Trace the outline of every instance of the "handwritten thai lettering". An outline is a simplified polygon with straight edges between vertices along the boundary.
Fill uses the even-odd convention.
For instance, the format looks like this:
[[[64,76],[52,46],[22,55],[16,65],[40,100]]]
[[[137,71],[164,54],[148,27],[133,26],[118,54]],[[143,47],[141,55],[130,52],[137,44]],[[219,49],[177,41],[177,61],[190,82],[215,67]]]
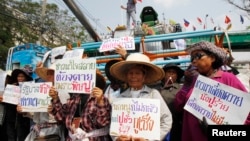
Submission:
[[[64,72],[58,72],[60,73],[56,74],[56,81],[88,81],[93,80],[93,74],[68,74]]]
[[[81,82],[83,83],[75,82],[75,81],[72,83],[72,87],[74,91],[81,91],[90,92],[91,81]]]
[[[130,126],[128,125],[120,125],[119,128],[119,133],[123,135],[127,135],[130,129]]]
[[[30,93],[39,92],[39,86],[32,86],[24,85],[21,90],[21,92],[22,94],[29,95]]]
[[[213,110],[212,111],[212,115],[211,120],[215,123],[219,125],[223,124],[223,120],[225,119],[225,116],[222,116],[216,115],[217,111]]]
[[[40,88],[39,92],[43,94],[47,94],[48,93],[50,89],[50,85],[46,84],[42,84],[41,86],[40,84]]]
[[[207,94],[201,94],[201,95],[200,99],[208,103],[208,107],[212,108],[211,107],[213,106],[217,107],[217,106],[222,104],[223,103],[220,99],[216,97],[212,97],[212,98],[208,96],[210,95]]]
[[[132,119],[129,114],[125,114],[123,111],[121,115],[117,115],[118,119],[118,123],[121,125],[124,123],[132,123]]]
[[[130,104],[112,104],[112,109],[119,111],[126,111],[128,114],[130,111]]]
[[[157,113],[158,111],[158,107],[156,105],[152,104],[148,105],[141,102],[140,104],[137,100],[132,100],[133,104],[131,105],[131,109],[135,115],[135,112],[139,111],[144,112]]]
[[[218,82],[217,84],[213,86],[208,84],[207,83],[200,80],[197,80],[195,84],[195,88],[199,89],[207,93],[211,94],[224,100],[232,103],[237,106],[241,107],[243,101],[243,97],[240,97],[224,90],[220,89],[219,88],[220,84]]]
[[[57,63],[56,66],[56,70],[92,70],[96,69],[96,63],[91,63],[93,62],[88,63],[84,62],[75,62],[75,60],[71,60],[70,59],[69,64],[61,63]]]
[[[147,115],[143,115],[142,117],[134,118],[134,131],[137,135],[139,131],[152,131],[153,129],[154,124],[154,120],[152,119],[151,118],[149,114],[145,114]]]
[[[47,99],[34,98],[26,97],[22,97],[20,100],[21,107],[22,106],[28,106],[37,107],[39,105],[43,106],[44,105],[49,105],[50,101],[51,98],[49,97],[45,98]]]
[[[192,98],[194,99],[190,99],[187,101],[187,105],[188,105],[192,108],[199,112],[201,114],[210,119],[212,115],[213,114],[209,111],[205,109],[199,105],[198,106],[196,98]]]

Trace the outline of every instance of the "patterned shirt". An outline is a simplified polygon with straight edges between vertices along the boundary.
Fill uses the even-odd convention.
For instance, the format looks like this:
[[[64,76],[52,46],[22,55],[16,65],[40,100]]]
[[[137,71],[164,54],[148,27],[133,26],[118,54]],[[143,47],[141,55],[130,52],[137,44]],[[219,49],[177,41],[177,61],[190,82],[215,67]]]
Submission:
[[[81,122],[81,128],[86,132],[88,132],[105,127],[110,125],[111,119],[111,106],[107,98],[103,96],[104,104],[102,105],[98,105],[96,100],[95,98],[90,96],[87,100],[86,105],[85,103],[81,104],[82,98],[81,100],[82,94],[72,94],[71,98],[64,104],[61,103],[60,100],[54,101],[52,101],[52,104],[53,108],[52,113],[55,117],[56,121],[57,120],[65,123],[67,129],[72,132],[71,126],[73,118],[75,117],[75,113],[77,113],[77,109],[80,110]],[[93,137],[88,139],[91,141],[100,141],[104,139],[105,140],[104,138],[108,138],[108,136],[104,137]],[[67,140],[71,140],[69,137]]]

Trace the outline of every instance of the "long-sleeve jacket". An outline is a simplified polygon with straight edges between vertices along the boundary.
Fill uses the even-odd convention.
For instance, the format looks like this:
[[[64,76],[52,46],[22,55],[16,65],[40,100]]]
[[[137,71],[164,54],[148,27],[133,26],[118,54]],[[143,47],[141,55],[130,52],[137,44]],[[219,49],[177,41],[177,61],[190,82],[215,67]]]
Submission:
[[[111,117],[110,112],[111,114],[111,106],[109,103],[108,99],[104,97],[104,104],[102,105],[98,105],[96,99],[93,97],[89,97],[86,103],[80,104],[81,102],[81,94],[73,94],[69,100],[64,104],[61,103],[60,100],[56,101],[52,101],[52,104],[53,108],[52,113],[55,117],[56,120],[61,121],[65,123],[66,127],[69,131],[72,131],[71,127],[72,121],[74,117],[76,112],[78,112],[77,110],[81,111],[80,115],[81,119],[81,127],[85,132],[89,132],[94,130],[96,129],[100,129],[102,128],[110,125]],[[92,141],[92,140],[96,141],[103,140],[97,137],[95,138],[88,138]],[[77,106],[81,105],[80,106],[80,107]]]
[[[177,111],[183,112],[183,120],[182,137],[182,141],[206,141],[208,140],[206,135],[202,132],[199,119],[197,118],[187,111],[183,109],[192,92],[193,89],[190,89],[189,92],[184,92],[186,91],[181,90],[177,93],[175,101],[175,107]],[[212,79],[235,88],[246,92],[246,90],[244,86],[237,78],[234,74],[226,72],[221,71],[217,71],[215,75],[214,75]],[[247,119],[246,124],[250,124],[250,114]]]
[[[141,92],[138,96],[138,98],[144,98],[159,99],[160,101],[160,136],[161,140],[163,140],[169,132],[172,126],[172,115],[168,107],[158,90],[147,87],[149,86],[144,85],[143,90],[141,90]],[[130,88],[127,89],[127,90],[122,93],[118,97],[128,98],[132,98],[133,97],[130,92]]]

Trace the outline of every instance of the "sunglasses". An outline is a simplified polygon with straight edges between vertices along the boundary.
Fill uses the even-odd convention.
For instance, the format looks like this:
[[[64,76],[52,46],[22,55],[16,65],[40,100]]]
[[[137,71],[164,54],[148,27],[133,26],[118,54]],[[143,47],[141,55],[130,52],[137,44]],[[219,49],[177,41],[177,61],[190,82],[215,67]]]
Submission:
[[[206,55],[205,53],[195,53],[197,54],[191,55],[191,61],[192,63],[194,59],[198,60],[202,58],[203,56],[207,56]]]

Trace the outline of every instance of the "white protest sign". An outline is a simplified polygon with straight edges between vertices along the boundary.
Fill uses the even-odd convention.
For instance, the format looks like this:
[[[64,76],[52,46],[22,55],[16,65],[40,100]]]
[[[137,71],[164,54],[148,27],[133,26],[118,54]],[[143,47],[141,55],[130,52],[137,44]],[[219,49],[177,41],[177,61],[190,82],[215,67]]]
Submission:
[[[76,50],[72,50],[66,51],[64,55],[63,56],[64,60],[66,58],[77,58],[82,59],[83,54],[84,50],[85,49],[74,49]]]
[[[63,56],[66,51],[66,46],[61,46],[59,47],[53,48],[51,51],[51,63],[54,63],[56,59],[57,56],[62,55]]]
[[[135,48],[135,42],[133,37],[127,36],[126,37],[116,38],[112,38],[104,40],[103,41],[99,49],[99,52],[102,52],[115,50],[115,47],[119,47],[117,46],[120,45],[126,49],[124,50],[134,50]]]
[[[202,120],[202,117],[206,117],[208,124],[212,124],[223,125],[227,124],[231,125],[236,124],[244,124],[245,121],[250,111],[249,106],[250,108],[250,94],[244,92],[237,89],[221,83],[206,77],[199,75],[194,87],[193,91],[184,108],[184,109],[188,111],[198,118],[198,119]]]
[[[21,91],[20,106],[22,107],[22,111],[25,112],[47,112],[48,108],[48,107],[50,104],[51,98],[49,95],[49,91],[52,85],[52,83],[51,82],[33,83],[25,82],[22,84]]]
[[[146,139],[153,140],[160,140],[160,101],[157,99],[134,98],[117,98],[112,104],[112,115],[110,131],[110,135],[115,136],[123,135],[127,135],[135,137],[142,137]]]
[[[71,93],[90,93],[93,87],[95,87],[96,73],[96,60],[95,58],[81,59],[72,59],[68,58],[66,59],[61,59],[56,62],[55,75],[55,88],[59,90],[63,90],[68,92]]]
[[[12,104],[16,105],[20,102],[19,101],[21,95],[20,90],[20,86],[11,85],[7,84],[3,94],[3,102]]]

